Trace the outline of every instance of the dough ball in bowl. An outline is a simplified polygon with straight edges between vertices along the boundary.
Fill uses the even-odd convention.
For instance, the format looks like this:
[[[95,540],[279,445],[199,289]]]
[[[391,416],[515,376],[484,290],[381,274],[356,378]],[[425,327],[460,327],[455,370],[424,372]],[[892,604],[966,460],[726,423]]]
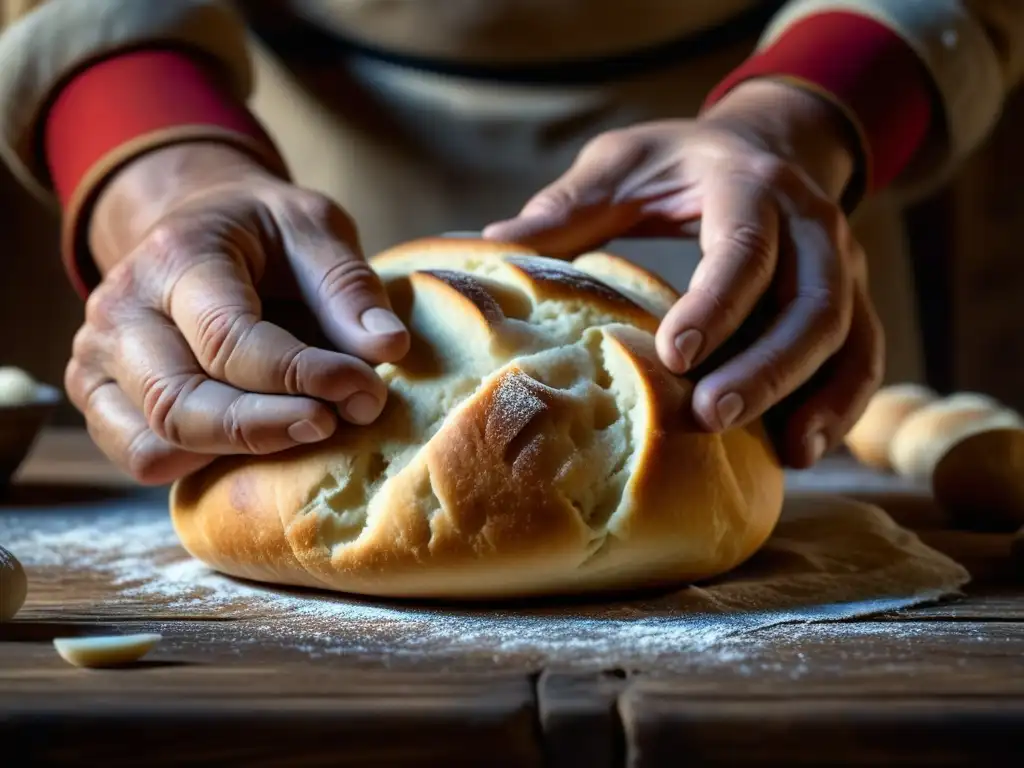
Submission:
[[[12,366],[1,366],[0,371],[0,491],[4,488],[24,460],[42,429],[60,402],[60,393],[54,388],[36,381],[28,372]]]
[[[30,374],[19,368],[12,366],[0,366],[0,407],[13,407],[25,405],[33,402],[36,398],[37,384]]]
[[[677,294],[654,275],[610,254],[588,254],[571,263],[543,257],[525,249],[478,240],[433,239],[413,242],[380,254],[371,262],[385,283],[395,311],[410,329],[413,346],[403,361],[377,367],[390,392],[380,420],[365,428],[342,425],[329,441],[266,457],[224,457],[174,485],[171,500],[172,519],[183,545],[194,556],[223,573],[261,581],[396,598],[487,599],[619,590],[700,580],[729,571],[751,556],[774,530],[782,505],[783,471],[760,422],[720,434],[704,433],[691,416],[692,382],[671,374],[656,357],[654,333]]]

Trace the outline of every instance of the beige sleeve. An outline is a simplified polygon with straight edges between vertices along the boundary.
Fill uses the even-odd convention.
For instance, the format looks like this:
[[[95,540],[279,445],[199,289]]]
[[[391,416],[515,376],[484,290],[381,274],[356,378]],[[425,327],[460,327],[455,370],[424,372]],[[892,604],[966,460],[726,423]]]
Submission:
[[[41,199],[52,202],[48,173],[38,145],[40,121],[44,107],[55,90],[71,73],[93,60],[124,49],[157,43],[192,49],[223,65],[226,79],[241,99],[248,98],[252,83],[244,22],[229,2],[217,0],[0,0],[4,29],[0,37],[0,155],[18,179]]]
[[[898,184],[899,190],[913,194],[925,191],[948,177],[962,160],[981,144],[999,118],[1006,95],[1024,76],[1024,0],[791,0],[775,18],[762,37],[761,46],[767,46],[795,22],[810,15],[830,11],[852,11],[881,21],[898,34],[914,49],[931,74],[941,102],[943,125],[932,134],[928,144]]]

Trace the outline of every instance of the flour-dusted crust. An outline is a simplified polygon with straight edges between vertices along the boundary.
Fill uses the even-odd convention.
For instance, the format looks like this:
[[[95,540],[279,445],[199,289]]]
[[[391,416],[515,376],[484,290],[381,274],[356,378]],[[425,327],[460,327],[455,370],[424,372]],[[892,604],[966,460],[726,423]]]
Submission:
[[[369,427],[342,427],[328,442],[266,457],[225,457],[175,484],[171,498],[172,521],[186,550],[213,568],[243,578],[377,596],[477,599],[616,590],[705,579],[734,568],[761,547],[778,520],[783,496],[783,472],[760,424],[715,435],[701,431],[690,415],[691,382],[671,374],[658,360],[653,339],[659,321],[678,296],[667,284],[633,264],[609,254],[588,254],[571,263],[544,258],[525,249],[482,241],[429,238],[392,249],[371,260],[413,337],[410,354],[398,364],[377,367],[389,388],[389,401],[380,419]]]

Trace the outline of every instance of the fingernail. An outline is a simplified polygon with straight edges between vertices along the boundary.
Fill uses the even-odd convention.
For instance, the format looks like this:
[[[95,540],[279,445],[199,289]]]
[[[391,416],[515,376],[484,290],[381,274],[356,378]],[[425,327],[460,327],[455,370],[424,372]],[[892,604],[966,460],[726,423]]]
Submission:
[[[406,330],[400,319],[392,312],[383,308],[376,307],[365,311],[359,319],[363,327],[368,333],[376,335],[387,335],[404,332]]]
[[[824,455],[827,445],[827,438],[825,434],[819,431],[814,433],[805,441],[810,455],[810,462],[815,463]]]
[[[364,392],[360,392],[353,395],[339,405],[339,411],[349,422],[359,425],[366,425],[373,422],[381,412],[382,406],[376,398]]]
[[[329,435],[324,432],[313,422],[309,420],[304,420],[292,424],[288,429],[289,436],[298,443],[313,443],[321,441]]]
[[[719,399],[716,409],[722,429],[728,429],[734,421],[739,417],[744,408],[744,403],[742,397],[736,393],[729,393]]]
[[[687,330],[676,336],[674,342],[674,346],[682,359],[685,369],[689,369],[700,350],[703,341],[703,337],[702,333],[696,330]]]

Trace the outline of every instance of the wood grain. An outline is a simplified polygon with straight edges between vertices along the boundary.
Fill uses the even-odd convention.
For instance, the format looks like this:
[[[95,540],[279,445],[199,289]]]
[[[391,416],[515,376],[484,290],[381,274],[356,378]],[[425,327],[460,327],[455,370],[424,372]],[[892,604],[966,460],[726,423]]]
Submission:
[[[1018,735],[1024,718],[1024,699],[930,699],[913,697],[894,699],[788,699],[783,696],[763,699],[690,699],[635,690],[627,693],[621,707],[630,745],[628,764],[631,768],[676,765],[753,765],[764,766],[963,765],[1013,764],[1021,754]]]
[[[926,538],[987,576],[971,585],[966,598],[843,624],[784,625],[760,631],[705,655],[679,656],[671,668],[615,669],[544,668],[525,658],[439,650],[409,659],[381,653],[317,653],[310,643],[276,641],[272,625],[283,618],[240,608],[204,611],[202,620],[147,598],[110,600],[114,588],[101,573],[55,565],[34,569],[30,600],[17,622],[0,626],[0,743],[24,758],[6,765],[136,765],[143,754],[147,765],[318,765],[675,766],[683,763],[781,765],[968,764],[1021,757],[1015,733],[1024,727],[1024,587],[1002,566],[1011,538],[943,530],[942,517],[921,491],[839,460],[794,479],[800,487],[899,501]],[[158,507],[166,490],[141,490],[107,480],[78,492],[97,456],[74,448],[74,436],[51,462],[44,449],[27,468],[27,477],[0,506],[0,522],[16,512],[20,524]],[[51,647],[54,636],[158,630],[165,638],[143,663],[123,670],[79,670],[66,665]],[[70,466],[78,484],[49,482]]]

